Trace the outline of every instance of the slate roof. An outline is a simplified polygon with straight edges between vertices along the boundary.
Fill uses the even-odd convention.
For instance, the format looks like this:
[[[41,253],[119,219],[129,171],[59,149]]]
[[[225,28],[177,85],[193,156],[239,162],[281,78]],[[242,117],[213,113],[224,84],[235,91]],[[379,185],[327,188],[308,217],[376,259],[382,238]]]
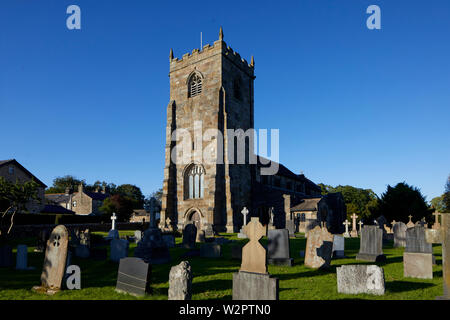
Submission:
[[[147,216],[150,214],[144,209],[134,209],[133,212],[134,215],[137,216]]]
[[[45,206],[41,211],[41,213],[47,213],[66,214],[71,214],[75,215],[75,212],[74,212],[63,207],[59,205],[45,205]]]
[[[64,202],[66,203],[69,201],[70,197],[71,196],[63,193],[59,193],[61,194],[45,194],[45,198],[53,202],[58,203]]]
[[[44,188],[47,188],[47,185],[46,185],[34,175],[19,163],[14,159],[10,159],[8,160],[0,160],[0,167],[4,165],[9,164],[11,163],[16,165],[30,177]]]
[[[291,212],[300,211],[318,211],[318,203],[323,199],[321,198],[311,198],[309,199],[302,199],[300,203],[292,207],[291,208]]]
[[[105,194],[98,192],[100,193],[94,192],[88,192],[84,191],[84,193],[94,200],[99,200],[103,201],[104,200],[110,196],[109,194]]]

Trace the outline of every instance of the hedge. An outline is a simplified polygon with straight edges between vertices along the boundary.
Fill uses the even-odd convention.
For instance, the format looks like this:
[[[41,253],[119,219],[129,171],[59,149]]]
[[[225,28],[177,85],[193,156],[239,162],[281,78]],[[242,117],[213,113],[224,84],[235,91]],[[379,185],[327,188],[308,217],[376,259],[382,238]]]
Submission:
[[[16,214],[14,221],[14,225],[30,225],[53,224],[80,224],[110,222],[110,220],[108,217],[100,216],[83,216],[75,215],[53,214]],[[7,222],[9,219],[5,217]]]

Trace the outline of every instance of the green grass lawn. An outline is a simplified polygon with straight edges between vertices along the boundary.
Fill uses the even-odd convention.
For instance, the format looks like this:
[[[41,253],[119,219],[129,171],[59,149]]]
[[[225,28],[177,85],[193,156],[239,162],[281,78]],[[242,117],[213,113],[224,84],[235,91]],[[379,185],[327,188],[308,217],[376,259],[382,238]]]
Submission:
[[[392,244],[384,245],[384,252],[387,258],[386,262],[376,264],[384,268],[386,284],[386,292],[385,296],[359,295],[346,295],[337,293],[336,267],[345,264],[373,264],[354,260],[359,248],[359,239],[346,239],[346,259],[332,260],[332,267],[327,271],[316,270],[305,267],[299,255],[299,250],[304,250],[306,243],[306,238],[291,239],[291,255],[295,263],[294,267],[287,267],[269,266],[269,273],[278,278],[280,290],[279,296],[280,300],[305,300],[356,299],[386,299],[391,300],[416,299],[433,300],[443,292],[441,246],[436,244],[433,248],[437,264],[433,269],[433,280],[428,280],[404,278],[402,261],[403,248],[393,248]],[[168,285],[168,277],[171,266],[178,264],[182,260],[180,256],[188,250],[181,248],[171,248],[170,252],[172,260],[168,265],[153,265],[151,282],[152,294],[141,298],[114,292],[118,268],[118,264],[110,261],[93,261],[74,257],[71,262],[81,267],[81,290],[64,290],[52,296],[35,293],[30,290],[33,286],[40,284],[40,276],[44,254],[33,252],[35,239],[23,239],[19,242],[29,245],[28,264],[37,268],[32,271],[17,271],[13,269],[0,269],[0,300],[11,299],[60,299],[69,300],[73,299],[106,300],[129,299],[167,299]],[[201,257],[189,258],[194,275],[193,286],[193,300],[212,299],[231,299],[232,293],[232,273],[238,271],[241,261],[231,259],[231,244],[222,245],[222,257],[217,259],[199,258]],[[223,234],[222,236],[239,241],[243,246],[248,240],[237,239],[236,234]],[[121,236],[134,234],[134,231],[120,231]],[[133,256],[135,244],[131,242],[129,256]],[[181,238],[176,238],[177,243],[181,243]],[[264,238],[261,243],[267,244]]]

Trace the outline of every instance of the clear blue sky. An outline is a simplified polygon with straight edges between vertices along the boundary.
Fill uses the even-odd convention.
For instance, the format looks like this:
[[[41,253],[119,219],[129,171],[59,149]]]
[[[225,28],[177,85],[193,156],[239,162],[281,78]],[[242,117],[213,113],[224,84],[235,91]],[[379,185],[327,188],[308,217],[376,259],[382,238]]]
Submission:
[[[450,2],[446,0],[394,1],[367,0],[239,1],[175,1],[47,0],[1,0],[0,5],[0,108],[1,120],[0,159],[14,158],[50,186],[54,177],[71,174],[92,183],[96,180],[135,184],[148,194],[162,186],[164,159],[166,108],[169,98],[169,51],[172,47],[176,58],[199,47],[201,31],[204,44],[217,40],[220,25],[224,28],[225,42],[248,60],[255,55],[255,128],[280,128],[280,161],[296,173],[302,172],[316,183],[350,185],[372,189],[379,194],[389,185],[404,181],[420,188],[428,200],[443,193],[445,181],[450,171]],[[80,6],[82,14],[81,30],[71,31],[66,28],[66,8],[73,3]],[[366,8],[373,3],[381,7],[382,30],[368,30]]]

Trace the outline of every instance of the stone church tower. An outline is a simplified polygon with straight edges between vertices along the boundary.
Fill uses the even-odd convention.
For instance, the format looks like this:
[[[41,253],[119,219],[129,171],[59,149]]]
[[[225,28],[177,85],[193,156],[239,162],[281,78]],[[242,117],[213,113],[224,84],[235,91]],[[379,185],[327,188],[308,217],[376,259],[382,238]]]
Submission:
[[[195,49],[190,53],[184,54],[181,59],[175,58],[171,49],[170,56],[170,100],[167,110],[166,145],[161,218],[161,227],[166,227],[166,219],[170,217],[171,227],[182,230],[187,223],[194,223],[210,236],[213,230],[218,231],[236,232],[242,225],[241,211],[244,206],[251,207],[251,194],[254,171],[247,158],[246,164],[234,164],[226,150],[229,143],[227,129],[241,129],[245,131],[254,127],[254,65],[253,56],[250,64],[223,42],[223,32],[221,27],[218,40],[211,46],[207,44],[201,50]],[[171,158],[172,150],[181,140],[173,141],[172,135],[175,129],[186,129],[192,137],[192,155],[186,163],[175,163]],[[216,143],[216,147],[223,152],[223,162],[217,163],[205,162],[201,151],[211,143]],[[224,143],[219,139],[202,137],[207,129],[218,129],[224,135]],[[247,139],[245,145],[246,151],[253,155],[253,144]],[[201,136],[195,136],[195,132],[201,132]]]

